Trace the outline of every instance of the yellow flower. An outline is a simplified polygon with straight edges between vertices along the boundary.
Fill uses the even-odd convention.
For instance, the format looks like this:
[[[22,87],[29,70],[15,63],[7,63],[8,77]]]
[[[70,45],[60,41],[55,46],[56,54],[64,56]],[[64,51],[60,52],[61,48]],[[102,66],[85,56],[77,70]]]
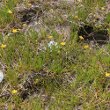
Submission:
[[[110,73],[106,72],[105,71],[105,75],[106,77],[110,77]]]
[[[82,2],[82,0],[77,0],[78,2]]]
[[[74,19],[78,20],[80,18],[78,16],[74,16]]]
[[[10,14],[14,13],[9,9],[8,12]]]
[[[54,37],[52,36],[48,36],[49,39],[52,39]]]
[[[89,47],[89,45],[84,45],[83,47],[84,49],[88,49]]]
[[[67,43],[64,42],[59,43],[63,46]]]
[[[104,10],[106,9],[103,7],[101,7],[102,12]]]
[[[33,5],[30,3],[28,3],[28,6],[31,7]]]
[[[13,34],[14,33],[17,33],[19,29],[12,29]]]
[[[5,44],[1,44],[1,48],[6,48],[6,45]]]
[[[35,79],[35,83],[36,85],[39,81],[39,79]]]
[[[15,90],[11,90],[13,91],[10,93],[15,94],[17,93],[17,90],[13,89]]]
[[[80,40],[84,40],[84,37],[80,36],[79,35]]]
[[[24,27],[26,27],[28,25],[24,23],[23,26]]]

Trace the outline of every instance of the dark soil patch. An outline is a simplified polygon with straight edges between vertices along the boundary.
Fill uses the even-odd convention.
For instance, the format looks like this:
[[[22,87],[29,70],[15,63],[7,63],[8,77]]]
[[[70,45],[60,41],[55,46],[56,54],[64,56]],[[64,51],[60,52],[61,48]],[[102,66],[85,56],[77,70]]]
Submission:
[[[33,22],[36,17],[36,20],[41,16],[43,12],[42,11],[41,7],[40,7],[36,5],[33,5],[29,8],[24,8],[23,10],[19,10],[17,13],[17,17],[20,21],[20,22],[29,24],[29,23]]]
[[[27,9],[29,10],[23,10],[25,11],[21,12],[22,16],[21,18],[21,22],[27,22],[27,23],[31,22],[31,20],[35,17],[36,11],[31,9]]]
[[[47,72],[43,70],[42,70],[40,71],[36,73],[36,72],[29,75],[24,82],[24,83],[21,84],[22,87],[20,91],[20,96],[22,100],[24,100],[28,98],[34,94],[39,94],[42,90],[45,91],[48,85],[54,92],[54,89],[61,86],[63,82],[63,79],[58,76],[54,75],[51,75],[53,74]],[[54,86],[52,85],[53,83],[54,85]]]
[[[94,27],[89,25],[83,25],[85,26],[81,26],[78,31],[78,36],[82,36],[84,39],[84,41],[89,42],[94,41],[96,43],[101,44],[99,45],[103,44],[108,43],[109,39],[109,37],[108,30],[106,29],[94,29]],[[80,39],[81,38],[78,38],[78,42]]]

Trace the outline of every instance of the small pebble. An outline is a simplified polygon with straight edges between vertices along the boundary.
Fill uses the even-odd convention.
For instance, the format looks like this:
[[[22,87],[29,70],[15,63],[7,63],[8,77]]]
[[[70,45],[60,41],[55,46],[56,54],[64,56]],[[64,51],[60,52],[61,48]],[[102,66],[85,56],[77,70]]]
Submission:
[[[2,71],[0,69],[0,83],[3,81],[4,77],[4,75]]]

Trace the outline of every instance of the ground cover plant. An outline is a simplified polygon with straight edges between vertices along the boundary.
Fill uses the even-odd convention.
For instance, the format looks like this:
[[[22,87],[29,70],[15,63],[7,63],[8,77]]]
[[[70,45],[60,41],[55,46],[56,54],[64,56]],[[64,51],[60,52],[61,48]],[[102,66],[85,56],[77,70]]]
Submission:
[[[109,110],[110,108],[110,44],[109,40],[110,32],[110,2],[103,0],[38,0],[5,0],[0,2],[0,110]]]

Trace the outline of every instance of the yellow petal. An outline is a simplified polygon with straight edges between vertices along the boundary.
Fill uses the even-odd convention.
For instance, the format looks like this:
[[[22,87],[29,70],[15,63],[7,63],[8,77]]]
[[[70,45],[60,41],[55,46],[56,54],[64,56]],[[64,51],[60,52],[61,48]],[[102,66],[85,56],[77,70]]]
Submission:
[[[13,91],[10,93],[15,94],[17,93],[17,90],[13,89],[15,90],[11,90]]]
[[[26,27],[27,25],[28,24],[23,24],[23,27]]]
[[[89,45],[84,45],[83,47],[84,49],[88,49],[89,47]]]
[[[74,19],[78,20],[80,18],[78,16],[74,16]]]
[[[59,43],[63,46],[67,43],[64,42]]]
[[[35,83],[36,85],[39,81],[39,79],[35,79]]]
[[[106,77],[110,77],[110,73],[106,72],[105,75]]]
[[[49,39],[52,39],[54,37],[52,36],[48,36]]]
[[[106,9],[103,7],[101,7],[102,12],[104,10]]]
[[[28,6],[32,6],[32,4],[30,3],[28,3]]]
[[[6,45],[5,44],[1,44],[1,48],[6,48]]]
[[[84,40],[84,37],[80,36],[79,35],[80,40]]]
[[[78,2],[82,2],[82,0],[77,0]]]
[[[8,13],[10,14],[14,13],[10,10],[8,10]]]
[[[13,29],[12,31],[13,33],[17,33],[18,31],[18,29]]]

